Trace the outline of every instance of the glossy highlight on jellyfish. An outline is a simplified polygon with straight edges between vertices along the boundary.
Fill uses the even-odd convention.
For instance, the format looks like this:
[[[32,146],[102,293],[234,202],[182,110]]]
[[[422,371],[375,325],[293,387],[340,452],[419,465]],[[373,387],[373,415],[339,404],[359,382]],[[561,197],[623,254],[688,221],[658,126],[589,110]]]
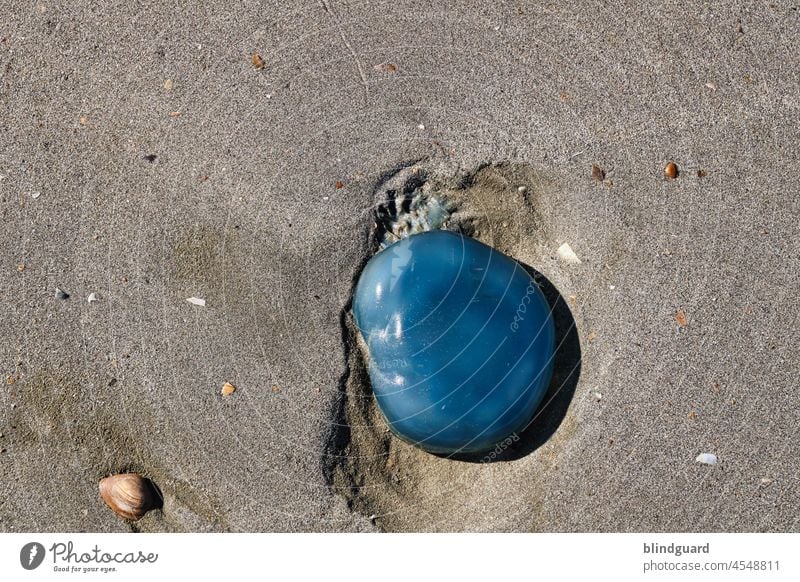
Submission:
[[[393,434],[429,452],[442,455],[486,452],[508,437],[525,429],[532,419],[547,390],[551,378],[555,347],[555,327],[549,306],[533,277],[517,262],[490,246],[461,234],[440,230],[412,234],[378,252],[366,265],[354,290],[353,313],[377,405]]]

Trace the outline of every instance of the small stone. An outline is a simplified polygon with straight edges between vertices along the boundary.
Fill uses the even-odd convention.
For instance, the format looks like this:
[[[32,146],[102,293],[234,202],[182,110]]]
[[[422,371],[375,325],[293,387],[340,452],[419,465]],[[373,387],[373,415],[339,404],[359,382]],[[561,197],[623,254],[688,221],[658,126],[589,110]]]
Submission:
[[[168,91],[169,91],[173,89],[173,82],[171,79],[167,79],[164,81],[163,88]]]
[[[605,171],[598,166],[593,163],[591,170],[591,178],[598,182],[603,182],[606,176]]]
[[[20,272],[22,272],[24,271],[26,267],[25,264],[20,264],[17,266],[17,270]]]
[[[518,188],[517,189],[520,194],[525,194],[527,190],[526,186],[518,186]]]
[[[760,484],[763,486],[767,486],[773,483],[774,479],[766,477],[760,479]]]
[[[99,297],[97,293],[93,292],[91,293],[90,293],[87,299],[87,302],[90,303],[94,302],[99,301]]]
[[[705,85],[707,88],[713,91],[716,91],[717,89],[717,85],[713,82],[707,82]]]
[[[148,154],[142,157],[144,159],[150,163],[154,163],[157,159],[157,155],[155,154]]]
[[[198,306],[203,307],[206,305],[206,301],[204,299],[192,296],[185,300],[192,304]]]
[[[236,391],[236,387],[232,384],[230,382],[226,382],[223,386],[221,390],[222,397],[223,396],[229,396],[235,392]]]
[[[687,320],[685,312],[682,310],[678,310],[675,315],[675,319],[679,326],[684,328],[687,324]]]
[[[577,265],[581,264],[581,261],[568,243],[564,243],[558,248],[557,252],[561,260],[569,264]]]
[[[709,453],[700,453],[696,458],[696,462],[703,464],[711,465],[715,465],[718,461],[718,457],[716,455]]]
[[[592,331],[588,334],[587,338],[589,342],[593,342],[596,338],[597,336],[596,332]]]
[[[55,291],[55,298],[61,300],[65,300],[69,298],[70,296],[69,294],[58,288],[56,288]]]
[[[277,386],[273,385],[271,388],[271,391],[274,393],[280,392],[280,390]]]
[[[41,192],[37,191],[32,193],[31,192],[31,196],[34,200],[39,198],[41,196]]]
[[[664,174],[667,179],[671,180],[677,178],[679,174],[679,170],[677,164],[671,161],[666,166],[664,170]]]
[[[265,62],[261,55],[257,53],[253,53],[251,56],[251,62],[254,68],[258,70],[262,70],[265,66]]]
[[[593,391],[592,394],[593,397],[598,401],[600,401],[601,400],[603,396],[601,392],[597,391]]]
[[[336,189],[341,189],[344,187],[344,183],[341,181],[336,181],[334,185]]]
[[[706,177],[707,173],[706,171],[702,169],[698,169],[697,172],[697,176],[698,178],[702,178]]]
[[[420,124],[416,127],[420,130],[424,130],[425,129],[425,125],[424,124]]]

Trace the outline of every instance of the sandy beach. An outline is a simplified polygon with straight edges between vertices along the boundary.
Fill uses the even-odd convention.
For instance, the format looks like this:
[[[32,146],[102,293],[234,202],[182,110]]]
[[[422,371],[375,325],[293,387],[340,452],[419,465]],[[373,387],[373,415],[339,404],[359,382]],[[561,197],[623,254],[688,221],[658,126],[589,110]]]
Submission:
[[[800,279],[800,202],[797,174],[800,155],[800,13],[792,2],[665,3],[389,2],[202,3],[187,9],[161,2],[105,3],[0,0],[0,338],[0,532],[41,531],[140,532],[567,531],[798,531],[800,525],[798,286]],[[386,182],[417,167],[428,187],[455,202],[471,235],[514,258],[539,276],[554,310],[559,344],[554,382],[531,430],[490,462],[432,456],[391,436],[377,411],[349,313],[353,284],[374,249],[375,210],[386,201]],[[97,495],[100,478],[130,470],[150,477],[163,495],[163,507],[132,523],[116,517]],[[558,253],[566,242],[580,262]],[[714,455],[715,465],[696,461],[700,454]]]

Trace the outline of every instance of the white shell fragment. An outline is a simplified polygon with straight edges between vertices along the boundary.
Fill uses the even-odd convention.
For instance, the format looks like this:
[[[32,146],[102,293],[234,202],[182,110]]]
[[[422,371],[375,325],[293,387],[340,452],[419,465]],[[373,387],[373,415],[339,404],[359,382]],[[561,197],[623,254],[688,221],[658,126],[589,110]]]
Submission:
[[[93,292],[92,291],[87,298],[87,302],[90,303],[94,302],[99,301],[99,297],[97,293]]]
[[[709,465],[713,465],[717,464],[718,460],[717,456],[713,454],[709,453],[702,453],[697,456],[696,461],[700,463]]]
[[[204,299],[195,297],[194,296],[186,299],[188,302],[194,305],[198,306],[203,307],[206,305],[206,301]]]
[[[557,250],[559,257],[565,262],[569,264],[577,265],[581,264],[581,261],[568,243],[563,243]]]

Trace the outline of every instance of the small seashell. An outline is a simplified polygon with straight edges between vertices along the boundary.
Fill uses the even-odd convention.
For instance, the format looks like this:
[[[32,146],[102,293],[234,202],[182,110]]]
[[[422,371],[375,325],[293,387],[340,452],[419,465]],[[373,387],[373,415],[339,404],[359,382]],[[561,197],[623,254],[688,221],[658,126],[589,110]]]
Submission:
[[[577,265],[581,264],[581,261],[568,243],[563,243],[557,250],[559,257],[565,262],[569,264]]]
[[[99,482],[99,490],[102,499],[117,515],[125,519],[136,521],[142,517],[147,511],[161,506],[160,496],[150,480],[135,473],[125,473],[108,476]]]
[[[251,63],[254,68],[258,70],[262,70],[265,66],[265,62],[261,55],[257,53],[253,53],[251,56]]]
[[[223,386],[221,390],[221,394],[224,396],[229,396],[235,392],[236,391],[236,387],[232,384],[230,382],[226,382]]]
[[[192,296],[194,297],[187,298],[186,300],[190,303],[194,305],[204,307],[206,304],[205,300],[201,298],[199,298]]]
[[[717,464],[718,460],[717,456],[713,454],[709,453],[700,453],[696,458],[696,462],[709,465],[713,465]]]
[[[99,297],[97,293],[93,292],[91,293],[90,293],[87,299],[87,302],[90,303],[94,302],[99,301]]]
[[[55,298],[61,300],[65,300],[69,298],[70,296],[69,294],[58,288],[56,288],[55,291]]]
[[[679,174],[679,170],[677,164],[674,162],[670,161],[666,166],[664,170],[664,174],[667,179],[673,179],[677,178]]]

